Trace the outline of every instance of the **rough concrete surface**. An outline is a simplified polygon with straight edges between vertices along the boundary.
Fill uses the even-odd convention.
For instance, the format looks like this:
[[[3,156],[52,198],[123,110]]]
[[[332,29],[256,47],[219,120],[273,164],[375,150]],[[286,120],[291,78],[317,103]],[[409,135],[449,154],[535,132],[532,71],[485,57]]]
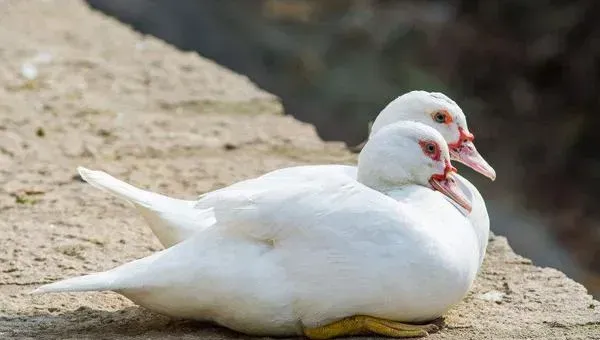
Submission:
[[[42,283],[110,268],[161,249],[140,217],[128,205],[80,181],[75,172],[77,164],[101,169],[142,187],[184,199],[279,167],[309,163],[351,163],[356,160],[338,144],[320,142],[312,127],[282,115],[277,98],[258,89],[244,77],[232,73],[196,55],[180,52],[160,41],[137,34],[116,21],[92,11],[79,0],[5,0],[0,2],[0,223],[0,339],[197,339],[229,339],[246,337],[213,325],[170,319],[138,307],[114,293],[87,293],[32,296],[25,294]],[[435,339],[600,339],[600,303],[592,299],[583,287],[556,270],[534,267],[529,260],[514,254],[503,237],[496,237],[490,244],[484,268],[469,296],[446,315],[447,328],[429,338]]]

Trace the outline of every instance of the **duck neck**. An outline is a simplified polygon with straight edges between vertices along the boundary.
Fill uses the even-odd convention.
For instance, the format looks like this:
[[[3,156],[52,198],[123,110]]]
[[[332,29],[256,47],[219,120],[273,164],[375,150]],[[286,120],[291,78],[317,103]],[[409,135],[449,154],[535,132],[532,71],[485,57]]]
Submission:
[[[396,180],[392,181],[388,179],[380,169],[376,170],[358,166],[357,181],[373,189],[384,193],[399,189],[409,184],[408,181],[400,182]],[[402,178],[400,177],[395,177],[396,178]]]

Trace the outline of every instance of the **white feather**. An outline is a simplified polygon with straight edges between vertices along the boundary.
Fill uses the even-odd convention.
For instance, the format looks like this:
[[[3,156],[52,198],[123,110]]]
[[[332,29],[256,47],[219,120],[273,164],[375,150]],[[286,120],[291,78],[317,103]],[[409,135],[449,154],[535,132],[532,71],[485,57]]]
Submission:
[[[38,288],[37,293],[98,290],[112,290],[151,310],[175,317],[214,321],[229,328],[250,334],[278,336],[300,335],[303,327],[314,327],[345,317],[359,314],[406,322],[426,321],[440,316],[467,293],[479,267],[480,245],[477,232],[461,212],[436,192],[426,187],[428,178],[442,170],[449,158],[448,150],[441,135],[433,129],[417,123],[401,122],[383,129],[366,144],[359,159],[359,181],[347,173],[341,176],[335,171],[318,171],[299,180],[277,173],[238,183],[202,196],[192,210],[211,211],[215,223],[199,230],[183,241],[167,249],[108,271],[62,281]],[[434,140],[442,146],[441,160],[435,161],[423,154],[418,143],[421,139]],[[129,189],[125,197],[147,196]]]
[[[195,201],[180,200],[137,188],[104,172],[90,170],[80,166],[77,169],[82,179],[97,188],[108,192],[134,205],[146,220],[153,232],[165,247],[171,246],[189,237],[196,231],[207,225],[211,225],[214,221],[210,212],[203,212],[193,209]]]

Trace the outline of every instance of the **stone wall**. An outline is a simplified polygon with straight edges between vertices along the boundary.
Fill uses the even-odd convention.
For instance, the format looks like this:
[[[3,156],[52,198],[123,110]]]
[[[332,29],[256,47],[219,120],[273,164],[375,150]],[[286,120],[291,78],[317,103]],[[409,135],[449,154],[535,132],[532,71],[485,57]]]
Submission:
[[[283,166],[310,163],[353,163],[356,158],[339,143],[322,143],[312,127],[283,114],[277,98],[259,89],[247,79],[193,53],[184,53],[156,39],[138,34],[114,20],[89,9],[81,0],[52,1],[3,0],[0,16],[0,223],[0,339],[199,339],[237,339],[241,336],[212,325],[172,320],[136,307],[129,301],[113,293],[58,294],[31,296],[26,293],[40,284],[75,275],[104,270],[161,249],[137,213],[122,202],[80,181],[74,170],[79,165],[105,170],[143,188],[185,198]],[[469,297],[447,314],[448,327],[431,339],[550,338],[589,339],[600,338],[600,303],[587,294],[585,288],[556,270],[536,267],[529,260],[514,254],[503,237],[495,237],[490,244],[485,264]]]

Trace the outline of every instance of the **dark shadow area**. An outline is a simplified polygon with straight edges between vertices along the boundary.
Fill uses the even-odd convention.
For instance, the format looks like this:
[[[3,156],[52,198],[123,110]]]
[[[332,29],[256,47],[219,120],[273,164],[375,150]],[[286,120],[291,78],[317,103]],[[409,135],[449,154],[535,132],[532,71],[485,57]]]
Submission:
[[[156,36],[184,50],[192,50],[250,78],[260,86],[282,98],[287,113],[315,125],[321,137],[327,140],[342,140],[354,146],[367,136],[367,124],[389,100],[410,89],[438,90],[446,93],[459,103],[467,115],[479,149],[497,170],[498,180],[492,183],[466,169],[460,170],[473,181],[488,201],[493,231],[508,236],[516,251],[533,259],[537,264],[557,267],[586,285],[596,294],[600,293],[600,212],[596,206],[600,184],[600,155],[598,151],[600,119],[596,111],[600,105],[599,88],[600,22],[596,17],[600,10],[600,2],[580,0],[559,4],[545,0],[524,1],[459,1],[366,1],[334,0],[325,2],[292,0],[179,0],[87,0],[91,6],[119,19],[143,33]]]
[[[228,340],[243,339],[273,339],[269,337],[254,337],[242,334],[217,325],[213,323],[172,319],[152,312],[140,307],[131,307],[112,312],[94,309],[86,307],[81,307],[73,311],[56,315],[45,315],[14,317],[0,317],[0,332],[3,332],[3,327],[12,328],[7,334],[12,338],[59,339],[69,338],[75,333],[77,338],[94,339],[108,339],[131,338],[192,339]],[[439,327],[431,333],[436,333],[443,329],[447,326],[444,317],[429,322]]]
[[[210,323],[197,322],[193,321],[175,320],[149,311],[139,307],[131,307],[112,312],[93,309],[85,307],[81,307],[76,310],[56,315],[45,315],[14,317],[0,317],[0,324],[4,324],[7,328],[11,328],[7,335],[12,338],[59,339],[68,338],[74,334],[79,338],[91,339],[146,338],[150,337],[170,339],[196,338],[209,339],[247,339],[247,336]],[[11,327],[11,323],[16,326]]]

